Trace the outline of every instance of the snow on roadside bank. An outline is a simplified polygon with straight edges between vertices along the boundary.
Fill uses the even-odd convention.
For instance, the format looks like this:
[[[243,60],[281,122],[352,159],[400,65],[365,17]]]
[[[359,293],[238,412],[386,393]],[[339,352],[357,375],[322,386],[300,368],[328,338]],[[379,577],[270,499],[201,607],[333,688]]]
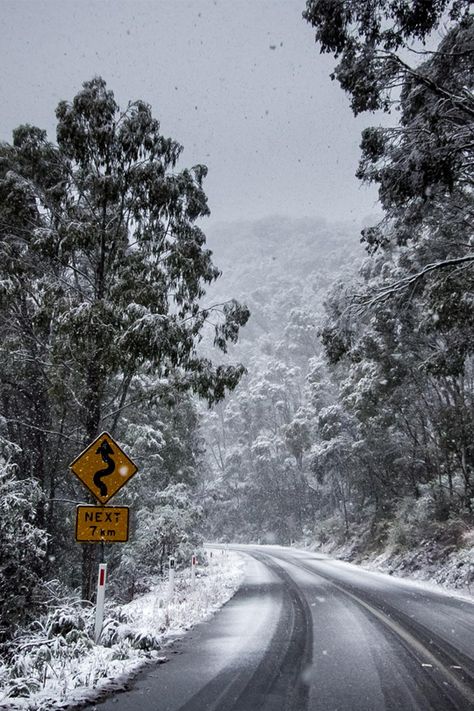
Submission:
[[[49,711],[55,709],[71,709],[82,703],[98,700],[107,692],[125,687],[127,683],[144,665],[166,661],[166,645],[186,632],[189,628],[210,617],[233,596],[242,581],[244,561],[237,553],[213,551],[212,558],[208,553],[208,566],[197,569],[195,589],[191,590],[189,570],[176,572],[175,596],[172,601],[167,600],[168,581],[161,581],[149,592],[124,605],[109,606],[106,612],[101,643],[96,646],[91,639],[93,627],[93,610],[70,609],[59,613],[54,620],[39,626],[38,634],[19,639],[9,667],[0,665],[0,709],[12,711]],[[58,634],[54,632],[59,628],[63,631]]]
[[[435,541],[421,540],[416,548],[401,550],[389,545],[382,551],[370,551],[362,547],[359,540],[350,540],[344,544],[330,542],[323,544],[305,541],[304,545],[319,554],[357,565],[369,571],[381,573],[418,583],[422,587],[435,589],[471,600],[474,595],[474,567],[473,560],[474,546],[470,537],[466,537],[464,547],[443,546]]]
[[[389,549],[362,561],[361,565],[369,570],[374,570],[433,585],[440,586],[444,589],[470,597],[474,595],[474,581],[473,548],[464,548],[452,550],[441,548],[429,542],[423,543],[415,550],[400,552]]]

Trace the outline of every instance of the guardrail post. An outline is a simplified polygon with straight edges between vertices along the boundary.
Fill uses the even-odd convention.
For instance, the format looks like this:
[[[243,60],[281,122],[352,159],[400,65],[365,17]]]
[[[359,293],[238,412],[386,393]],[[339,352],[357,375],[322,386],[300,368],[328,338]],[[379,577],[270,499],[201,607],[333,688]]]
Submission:
[[[172,600],[174,595],[175,579],[175,559],[172,555],[169,558],[169,577],[168,596],[169,600]]]
[[[101,563],[99,567],[97,590],[96,605],[95,628],[95,643],[98,644],[102,630],[104,612],[105,592],[107,568],[107,564]]]

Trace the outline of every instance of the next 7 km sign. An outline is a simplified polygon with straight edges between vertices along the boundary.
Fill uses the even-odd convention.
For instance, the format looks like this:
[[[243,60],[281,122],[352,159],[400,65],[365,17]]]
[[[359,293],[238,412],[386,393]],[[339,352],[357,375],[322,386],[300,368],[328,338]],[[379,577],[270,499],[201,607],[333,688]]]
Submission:
[[[81,505],[76,507],[76,541],[81,542],[127,542],[129,530],[129,507],[100,507]]]
[[[99,503],[104,504],[121,489],[124,484],[137,472],[137,468],[133,461],[128,457],[114,440],[109,433],[103,431],[70,465],[70,469],[92,493]]]

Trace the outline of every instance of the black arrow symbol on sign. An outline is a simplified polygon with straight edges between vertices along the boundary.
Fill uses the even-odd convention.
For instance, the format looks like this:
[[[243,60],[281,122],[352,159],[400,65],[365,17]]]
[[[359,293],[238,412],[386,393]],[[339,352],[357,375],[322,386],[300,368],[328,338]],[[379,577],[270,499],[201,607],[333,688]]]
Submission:
[[[93,481],[95,485],[99,490],[102,497],[107,496],[108,492],[107,486],[102,480],[102,478],[113,473],[115,469],[115,463],[111,456],[114,453],[108,441],[104,439],[96,451],[96,454],[100,454],[103,461],[107,464],[106,468],[99,470],[94,474]]]

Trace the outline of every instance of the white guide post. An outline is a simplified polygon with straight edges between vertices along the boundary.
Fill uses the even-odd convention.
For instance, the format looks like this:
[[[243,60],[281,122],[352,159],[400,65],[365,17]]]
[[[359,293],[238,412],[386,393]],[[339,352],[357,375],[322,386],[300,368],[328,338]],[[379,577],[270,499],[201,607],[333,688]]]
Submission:
[[[105,590],[106,580],[107,564],[103,563],[99,565],[96,605],[95,630],[95,643],[98,643],[102,630],[104,612]]]
[[[192,557],[191,564],[191,587],[194,591],[195,585],[195,570],[197,563],[197,558],[194,554]]]
[[[172,600],[174,595],[175,577],[175,559],[172,555],[169,558],[169,577],[168,596],[169,600]]]

